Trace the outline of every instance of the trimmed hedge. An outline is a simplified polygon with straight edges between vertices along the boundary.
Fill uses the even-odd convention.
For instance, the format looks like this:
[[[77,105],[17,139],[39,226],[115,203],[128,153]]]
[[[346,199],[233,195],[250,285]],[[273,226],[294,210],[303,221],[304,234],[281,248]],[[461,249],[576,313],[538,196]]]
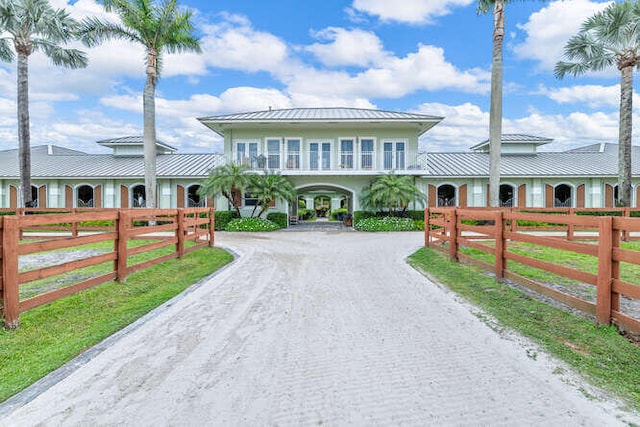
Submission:
[[[271,221],[277,225],[281,228],[286,228],[288,225],[288,216],[286,213],[278,212],[272,212],[267,214],[267,220]]]
[[[347,209],[345,208],[340,208],[333,210],[330,215],[330,219],[338,221],[342,221],[344,217],[347,213]]]
[[[230,211],[215,211],[215,230],[221,231],[222,230],[226,230],[227,224],[232,220],[234,212]]]

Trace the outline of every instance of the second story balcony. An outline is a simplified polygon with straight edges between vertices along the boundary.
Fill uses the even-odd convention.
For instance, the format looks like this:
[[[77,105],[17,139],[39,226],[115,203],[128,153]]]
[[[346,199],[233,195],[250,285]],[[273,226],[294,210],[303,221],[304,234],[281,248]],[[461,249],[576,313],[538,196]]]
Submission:
[[[294,151],[283,152],[279,151],[248,155],[242,152],[234,152],[232,156],[226,156],[225,162],[232,161],[237,164],[244,164],[252,170],[277,170],[285,174],[295,175],[304,174],[342,174],[349,173],[358,174],[377,173],[393,171],[400,173],[418,173],[426,170],[426,153],[403,151],[387,151],[383,152],[363,151],[358,152],[348,151],[329,152],[325,151],[310,151],[306,152]]]

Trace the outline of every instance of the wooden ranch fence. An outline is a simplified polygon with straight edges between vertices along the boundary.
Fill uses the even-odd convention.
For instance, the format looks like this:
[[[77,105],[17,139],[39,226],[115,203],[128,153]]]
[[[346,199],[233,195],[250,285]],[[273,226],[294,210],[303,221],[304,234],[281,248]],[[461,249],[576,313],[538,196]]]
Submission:
[[[122,210],[118,209],[88,210],[84,212],[59,213],[61,210],[31,211],[32,215],[5,215],[0,218],[1,270],[0,284],[1,312],[7,328],[18,328],[20,313],[78,292],[112,280],[125,281],[128,274],[185,254],[202,247],[214,245],[214,210],[210,208],[191,208],[187,209],[138,209]],[[113,242],[112,249],[107,252],[49,266],[44,266],[26,271],[19,271],[19,257],[52,251],[81,249],[83,245],[94,244],[101,242]],[[20,286],[38,280],[62,275],[89,267],[105,263],[113,265],[108,271],[72,284],[20,300]],[[147,253],[153,258],[132,265],[134,255]],[[171,247],[171,253],[157,256],[152,252],[165,247]],[[142,239],[149,241],[131,248],[129,242]]]
[[[593,230],[590,242],[573,241],[563,235],[552,235],[520,229],[514,226],[519,221],[530,223],[549,222],[549,213],[525,213],[508,210],[500,210],[444,208],[427,208],[425,212],[425,245],[447,252],[452,261],[462,260],[480,265],[495,272],[497,279],[507,278],[572,307],[595,316],[597,323],[605,325],[615,324],[622,329],[636,334],[640,333],[640,319],[621,312],[620,305],[621,296],[640,302],[640,277],[633,278],[633,283],[621,279],[621,265],[640,265],[640,251],[621,248],[622,236],[635,237],[640,231],[640,218],[573,215],[555,215],[552,222],[573,229],[579,228]],[[594,303],[516,274],[508,268],[510,261],[532,267],[572,279],[596,287],[596,299]],[[558,259],[557,263],[546,261],[511,251],[510,247],[515,241],[592,256],[597,264],[597,273],[591,273],[564,265],[562,259]],[[460,246],[467,246],[492,255],[495,261],[492,265],[460,252]]]
[[[504,212],[517,213],[534,213],[550,215],[555,215],[547,217],[544,221],[516,221],[510,224],[511,231],[521,230],[536,231],[565,231],[568,240],[589,240],[593,239],[591,232],[598,231],[588,225],[574,224],[575,223],[564,224],[553,219],[556,215],[581,216],[611,216],[625,218],[640,217],[640,208],[557,208],[531,208],[509,207],[494,208],[488,207],[465,207],[464,210],[487,211],[494,211],[499,210]],[[640,240],[640,235],[632,235],[623,231],[622,237],[623,241],[636,240]]]

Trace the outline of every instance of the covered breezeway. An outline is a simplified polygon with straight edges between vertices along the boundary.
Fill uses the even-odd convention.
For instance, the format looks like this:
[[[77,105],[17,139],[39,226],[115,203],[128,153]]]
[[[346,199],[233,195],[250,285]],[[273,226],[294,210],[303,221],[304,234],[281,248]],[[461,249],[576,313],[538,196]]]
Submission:
[[[296,203],[291,204],[289,208],[289,214],[290,218],[295,218],[294,223],[306,220],[324,220],[330,217],[332,212],[340,212],[337,219],[341,222],[346,215],[353,216],[354,206],[354,192],[348,188],[334,184],[320,183],[315,184],[307,184],[296,187],[297,197]]]

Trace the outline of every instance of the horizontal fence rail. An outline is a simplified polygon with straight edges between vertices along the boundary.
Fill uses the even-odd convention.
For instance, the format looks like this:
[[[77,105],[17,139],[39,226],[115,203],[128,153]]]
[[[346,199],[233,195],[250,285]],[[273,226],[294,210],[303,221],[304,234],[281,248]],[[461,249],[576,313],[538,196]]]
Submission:
[[[625,247],[624,241],[637,240],[640,235],[640,217],[632,217],[630,212],[639,211],[627,208],[584,209],[569,209],[559,212],[558,208],[542,209],[488,209],[442,207],[425,209],[425,245],[446,252],[453,261],[461,260],[477,264],[494,272],[496,278],[512,280],[560,302],[594,316],[599,324],[608,325],[613,323],[623,330],[636,334],[640,333],[640,310],[635,310],[635,316],[621,311],[621,297],[640,308],[640,277],[631,266],[640,266],[640,251]],[[523,265],[568,278],[595,289],[595,302],[553,286],[530,279],[514,272],[514,265]],[[574,267],[563,259],[546,260],[534,255],[536,247],[553,249],[561,253],[585,255],[594,269]],[[461,247],[471,248],[492,256],[493,263],[486,262],[461,251]],[[517,250],[518,245],[529,245],[530,251]],[[577,239],[576,230],[581,230],[585,233]],[[626,268],[632,273],[623,278]]]
[[[1,275],[0,284],[1,312],[6,328],[18,328],[20,313],[103,283],[113,280],[124,282],[128,274],[185,254],[205,246],[214,246],[214,211],[210,208],[188,208],[184,209],[23,209],[17,212],[0,212]],[[46,261],[38,262],[39,257],[53,252],[60,255],[52,266]],[[30,257],[36,261],[36,266],[21,268],[20,263]],[[35,289],[24,290],[29,295],[21,299],[21,289],[36,284]],[[63,282],[65,286],[52,286],[49,282],[54,280]],[[87,250],[87,245],[99,246],[100,250]]]

